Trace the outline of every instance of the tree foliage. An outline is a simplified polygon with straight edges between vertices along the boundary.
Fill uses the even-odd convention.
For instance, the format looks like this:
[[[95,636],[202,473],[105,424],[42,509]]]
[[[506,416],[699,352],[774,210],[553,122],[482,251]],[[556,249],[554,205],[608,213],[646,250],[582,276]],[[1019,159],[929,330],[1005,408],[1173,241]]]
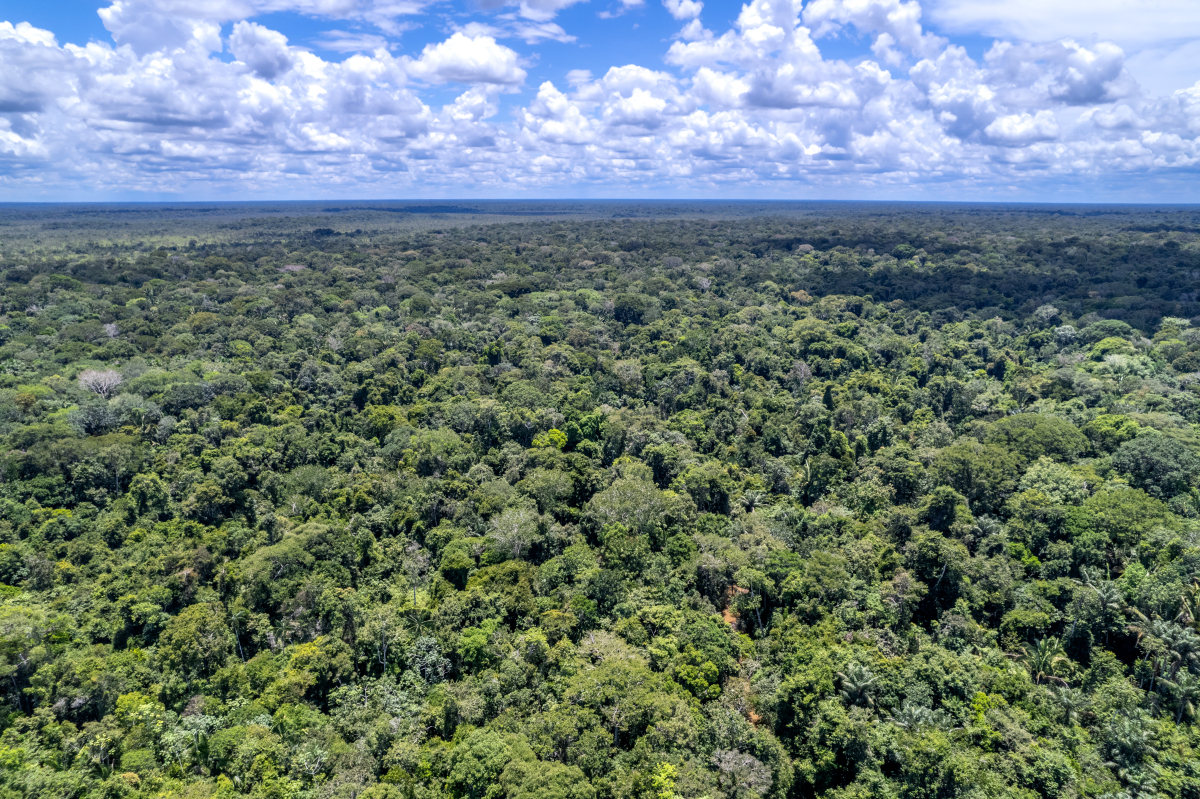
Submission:
[[[746,799],[756,797],[1200,796],[1200,460],[1200,335],[1194,212],[1125,210],[1076,216],[1023,209],[840,210],[811,217],[683,218],[664,206],[660,218],[540,217],[487,225],[441,217],[353,231],[301,216],[253,218],[113,241],[75,221],[52,228],[16,209],[0,252],[0,796],[441,799]]]

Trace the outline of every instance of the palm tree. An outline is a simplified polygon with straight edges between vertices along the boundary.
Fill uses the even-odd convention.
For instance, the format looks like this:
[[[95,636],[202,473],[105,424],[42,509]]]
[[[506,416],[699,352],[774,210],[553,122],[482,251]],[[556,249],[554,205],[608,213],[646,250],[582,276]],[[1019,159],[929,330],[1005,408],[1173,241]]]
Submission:
[[[952,716],[943,709],[939,708],[930,712],[930,725],[944,732],[949,732],[955,730],[962,728],[955,724]]]
[[[1196,662],[1200,657],[1200,635],[1188,628],[1182,628],[1172,624],[1174,628],[1172,637],[1164,639],[1168,649],[1167,653],[1171,668],[1171,676],[1173,680],[1180,670]]]
[[[927,708],[914,705],[906,701],[900,710],[890,716],[891,721],[896,725],[906,730],[914,732],[931,723],[932,712]]]
[[[1190,715],[1195,713],[1195,701],[1200,695],[1200,679],[1188,671],[1184,671],[1171,680],[1164,678],[1163,682],[1167,687],[1171,694],[1175,696],[1178,703],[1178,708],[1176,720],[1176,724],[1180,723],[1185,709]]]
[[[1143,659],[1143,665],[1153,656],[1155,661],[1152,665],[1149,690],[1153,693],[1155,680],[1158,676],[1161,656],[1166,650],[1165,639],[1171,637],[1172,633],[1170,626],[1160,619],[1149,620],[1145,615],[1135,608],[1129,608],[1128,611],[1134,620],[1127,625],[1127,630],[1137,635],[1136,644],[1146,652]],[[1142,683],[1138,687],[1144,687],[1144,677]]]
[[[1185,589],[1181,597],[1181,607],[1175,621],[1195,627],[1200,625],[1200,582],[1194,582],[1191,586]]]
[[[1129,788],[1128,795],[1137,799],[1153,797],[1158,795],[1156,788],[1156,774],[1151,770],[1131,770],[1121,769],[1117,775]]]
[[[428,609],[420,608],[408,608],[401,617],[401,625],[411,638],[415,640],[429,633],[433,625],[432,613]]]
[[[1155,754],[1157,750],[1153,745],[1154,734],[1148,725],[1144,714],[1117,713],[1112,718],[1107,734],[1109,749],[1112,756],[1108,764],[1114,767],[1130,770],[1136,769],[1146,756]]]
[[[764,492],[754,490],[750,490],[743,494],[739,501],[746,514],[752,513],[756,509],[761,507],[769,502],[769,496]]]
[[[848,704],[853,705],[863,702],[868,707],[874,707],[874,700],[870,693],[874,690],[877,678],[869,669],[856,662],[850,662],[844,672],[836,672],[842,686],[839,693]]]
[[[942,709],[933,710],[914,705],[906,701],[900,710],[890,716],[890,720],[897,726],[911,732],[917,732],[930,727],[948,732],[958,729],[952,717]]]
[[[240,628],[243,627],[249,616],[248,611],[242,607],[236,607],[229,610],[229,618],[231,627],[235,635],[235,639],[238,647],[239,655],[244,662],[246,660],[240,639]]]
[[[1004,529],[1001,523],[993,517],[987,515],[983,515],[978,517],[971,528],[970,537],[972,540],[972,551],[989,539],[993,539],[1003,533]]]
[[[1096,594],[1099,607],[1102,616],[1106,622],[1110,622],[1115,617],[1122,613],[1124,609],[1124,601],[1119,589],[1114,583],[1106,581],[1092,587]],[[1105,631],[1107,640],[1110,633],[1107,623]]]
[[[1025,655],[1022,659],[1029,669],[1035,680],[1035,684],[1039,684],[1043,678],[1064,682],[1056,673],[1059,663],[1070,662],[1063,649],[1060,639],[1047,637],[1037,641],[1032,648],[1027,645],[1023,647]]]
[[[1064,710],[1065,722],[1068,726],[1072,724],[1077,713],[1089,706],[1090,701],[1080,689],[1063,686],[1059,686],[1052,690],[1055,701]]]

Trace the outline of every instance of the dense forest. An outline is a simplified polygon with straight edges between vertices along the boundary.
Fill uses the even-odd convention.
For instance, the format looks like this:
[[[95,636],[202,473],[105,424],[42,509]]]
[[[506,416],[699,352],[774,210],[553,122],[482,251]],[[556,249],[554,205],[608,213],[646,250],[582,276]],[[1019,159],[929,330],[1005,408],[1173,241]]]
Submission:
[[[118,212],[0,207],[0,797],[138,797],[302,799],[880,799],[1200,796],[1200,213],[1193,209],[881,206],[743,209],[575,204],[556,218],[545,206],[483,217],[461,204],[377,208],[355,205],[126,224]]]

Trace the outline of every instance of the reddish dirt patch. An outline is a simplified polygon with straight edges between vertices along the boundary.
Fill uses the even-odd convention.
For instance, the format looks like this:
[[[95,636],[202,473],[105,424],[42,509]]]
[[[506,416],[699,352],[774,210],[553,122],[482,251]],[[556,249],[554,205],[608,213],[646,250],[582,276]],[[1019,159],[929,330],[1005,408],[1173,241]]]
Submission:
[[[726,606],[721,611],[724,621],[732,627],[736,631],[740,622],[739,616],[728,607],[732,599],[735,594],[746,594],[750,591],[733,584],[726,593],[725,600]]]

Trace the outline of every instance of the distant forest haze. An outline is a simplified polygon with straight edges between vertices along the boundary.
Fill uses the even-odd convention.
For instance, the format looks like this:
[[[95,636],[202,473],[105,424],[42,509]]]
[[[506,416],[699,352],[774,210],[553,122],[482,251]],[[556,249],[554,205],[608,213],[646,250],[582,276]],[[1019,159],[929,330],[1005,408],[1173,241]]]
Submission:
[[[1200,798],[1200,207],[812,203],[331,201],[325,203],[0,205],[0,799],[781,799]]]

